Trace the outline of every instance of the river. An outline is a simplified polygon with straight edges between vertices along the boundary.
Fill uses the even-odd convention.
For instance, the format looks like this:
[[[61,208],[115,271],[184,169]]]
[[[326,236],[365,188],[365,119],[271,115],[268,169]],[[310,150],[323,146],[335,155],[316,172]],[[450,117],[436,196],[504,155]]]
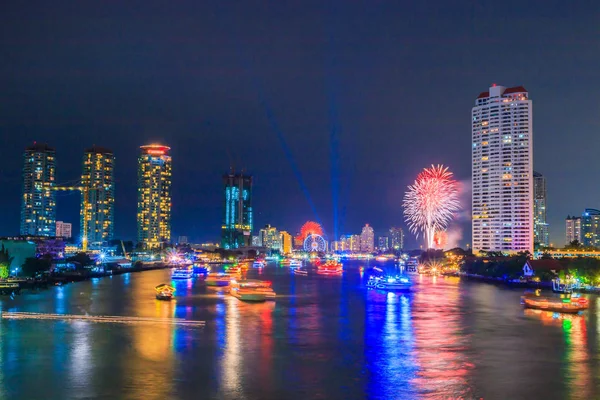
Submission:
[[[272,281],[278,300],[260,304],[246,304],[220,290],[208,288],[196,279],[177,283],[176,301],[162,302],[154,299],[154,285],[169,281],[169,270],[160,270],[96,279],[0,300],[2,311],[153,317],[173,317],[207,321],[204,328],[131,323],[125,324],[39,320],[0,320],[0,399],[406,399],[600,399],[600,377],[598,319],[598,297],[590,296],[591,307],[582,317],[524,311],[518,302],[522,291],[454,278],[414,276],[415,290],[407,295],[365,289],[359,262],[347,262],[344,277],[292,276],[288,269],[270,265],[260,274],[252,269],[248,275]]]

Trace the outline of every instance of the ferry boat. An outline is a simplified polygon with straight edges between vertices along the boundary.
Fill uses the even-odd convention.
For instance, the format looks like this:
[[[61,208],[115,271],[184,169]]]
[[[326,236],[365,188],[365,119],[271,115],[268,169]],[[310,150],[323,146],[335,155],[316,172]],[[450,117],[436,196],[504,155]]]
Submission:
[[[192,278],[193,274],[193,269],[189,268],[178,268],[174,270],[173,271],[171,277],[173,279],[188,279]]]
[[[321,275],[341,275],[343,272],[343,267],[342,263],[339,262],[334,260],[328,260],[327,262],[323,264],[318,266],[317,273]]]
[[[572,293],[575,288],[574,284],[570,282],[561,282],[560,278],[556,278],[552,280],[552,291],[555,293],[561,293],[565,294]]]
[[[367,287],[385,290],[396,291],[407,291],[411,290],[412,284],[410,280],[406,277],[398,276],[377,276],[371,275],[367,283]]]
[[[227,286],[229,285],[232,278],[230,274],[224,273],[209,273],[206,278],[205,282],[207,286],[213,286],[222,287]]]
[[[193,272],[196,274],[209,274],[211,269],[209,265],[205,264],[195,264],[193,267]]]
[[[298,268],[299,269],[293,269],[292,271],[294,275],[307,276],[308,276],[308,271],[306,269],[302,269]]]
[[[276,295],[271,286],[271,282],[253,279],[248,279],[246,280],[232,280],[230,287],[231,287],[230,292],[233,296],[246,301],[254,301],[275,300]]]
[[[587,299],[567,294],[560,297],[555,297],[541,296],[536,293],[528,293],[521,297],[521,303],[525,308],[529,308],[547,311],[567,313],[577,313],[585,310],[589,307],[589,303]]]
[[[165,284],[161,284],[155,287],[156,295],[156,299],[159,300],[163,300],[170,301],[173,297],[173,293],[175,292],[175,288],[169,285]]]

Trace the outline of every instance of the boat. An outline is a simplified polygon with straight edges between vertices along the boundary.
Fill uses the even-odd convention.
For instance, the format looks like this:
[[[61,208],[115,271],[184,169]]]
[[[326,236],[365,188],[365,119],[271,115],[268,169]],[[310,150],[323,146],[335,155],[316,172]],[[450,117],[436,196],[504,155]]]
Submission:
[[[558,297],[541,296],[537,293],[528,293],[521,297],[521,303],[525,308],[529,308],[547,311],[567,313],[577,313],[585,310],[589,307],[589,303],[587,299],[569,294],[565,294]]]
[[[275,300],[276,295],[271,286],[271,282],[253,279],[241,280],[234,280],[231,281],[230,292],[233,296],[245,301],[254,301]]]
[[[205,282],[207,286],[216,286],[220,287],[227,286],[230,284],[231,279],[231,275],[226,273],[209,273],[206,278]]]
[[[400,276],[379,276],[371,275],[367,283],[367,287],[379,289],[383,290],[398,291],[407,291],[411,290],[412,284],[410,280],[406,277]]]
[[[294,269],[292,270],[293,274],[303,276],[308,276],[308,271],[304,269]]]
[[[198,274],[209,274],[211,269],[209,265],[205,264],[195,264],[193,267],[193,273]]]
[[[292,268],[299,268],[303,265],[301,260],[293,259],[291,259],[289,263],[289,267]]]
[[[342,263],[339,262],[334,260],[328,260],[327,262],[318,266],[317,273],[321,275],[341,275],[343,271],[343,267]]]
[[[170,301],[173,297],[173,293],[175,292],[175,288],[167,284],[163,283],[155,287],[156,295],[156,299],[159,300],[163,300]]]
[[[572,293],[575,288],[574,284],[570,282],[561,282],[560,278],[556,278],[552,280],[552,291],[555,293],[561,293],[565,294]]]
[[[263,260],[259,259],[258,259],[254,261],[252,265],[253,268],[264,268],[265,266],[265,262]]]
[[[193,269],[189,268],[177,268],[173,270],[171,277],[171,279],[177,279],[175,280],[182,279],[189,279],[193,277]]]
[[[230,268],[226,268],[226,272],[229,274],[241,274],[242,271],[240,267],[236,265],[232,266],[228,267]]]

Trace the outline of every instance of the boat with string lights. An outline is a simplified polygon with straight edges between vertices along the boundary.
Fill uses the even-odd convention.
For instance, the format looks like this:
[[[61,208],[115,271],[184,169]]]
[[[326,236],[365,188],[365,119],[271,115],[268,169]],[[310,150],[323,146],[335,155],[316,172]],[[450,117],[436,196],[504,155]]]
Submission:
[[[578,313],[589,308],[589,302],[587,299],[571,294],[564,294],[559,297],[540,296],[538,292],[534,293],[528,293],[521,297],[521,304],[526,308],[530,308],[544,311],[548,311],[564,313]]]
[[[317,274],[324,275],[341,275],[343,272],[343,267],[342,263],[332,259],[324,263],[317,266]]]
[[[368,280],[366,286],[370,288],[393,291],[410,291],[412,287],[412,283],[408,277],[402,276],[383,276],[371,275]]]
[[[173,298],[174,291],[175,293],[175,288],[167,284],[162,283],[164,284],[157,285],[155,288],[156,294],[156,299],[158,300],[169,301]]]
[[[189,279],[193,277],[193,269],[188,267],[184,268],[178,268],[174,269],[171,275],[171,279],[176,280],[185,279]]]
[[[229,285],[232,278],[230,274],[224,273],[209,273],[206,278],[204,283],[208,286],[222,287],[227,286]]]
[[[271,282],[253,279],[239,280],[232,279],[230,285],[230,294],[239,299],[245,301],[256,301],[275,300],[276,295],[271,286]]]
[[[287,259],[283,259],[280,263],[281,266],[293,268],[298,268],[302,266],[302,261],[294,258],[285,258]]]
[[[211,268],[210,267],[208,264],[194,264],[193,267],[193,272],[196,274],[200,274],[205,275],[209,273],[210,273]]]
[[[295,275],[304,276],[308,276],[308,272],[306,269],[298,268],[296,269],[292,269],[291,272]]]

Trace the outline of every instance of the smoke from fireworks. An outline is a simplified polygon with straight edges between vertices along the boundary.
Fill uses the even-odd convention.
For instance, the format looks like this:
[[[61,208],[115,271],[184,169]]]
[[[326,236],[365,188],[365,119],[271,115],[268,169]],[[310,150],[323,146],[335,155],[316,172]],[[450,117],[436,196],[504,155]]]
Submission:
[[[408,190],[405,194],[403,203],[405,219],[411,231],[418,236],[420,232],[424,233],[428,249],[434,247],[434,240],[435,232],[445,230],[449,222],[460,207],[458,196],[458,184],[453,178],[453,174],[443,165],[432,166],[424,169],[417,177],[414,183],[408,186]]]

